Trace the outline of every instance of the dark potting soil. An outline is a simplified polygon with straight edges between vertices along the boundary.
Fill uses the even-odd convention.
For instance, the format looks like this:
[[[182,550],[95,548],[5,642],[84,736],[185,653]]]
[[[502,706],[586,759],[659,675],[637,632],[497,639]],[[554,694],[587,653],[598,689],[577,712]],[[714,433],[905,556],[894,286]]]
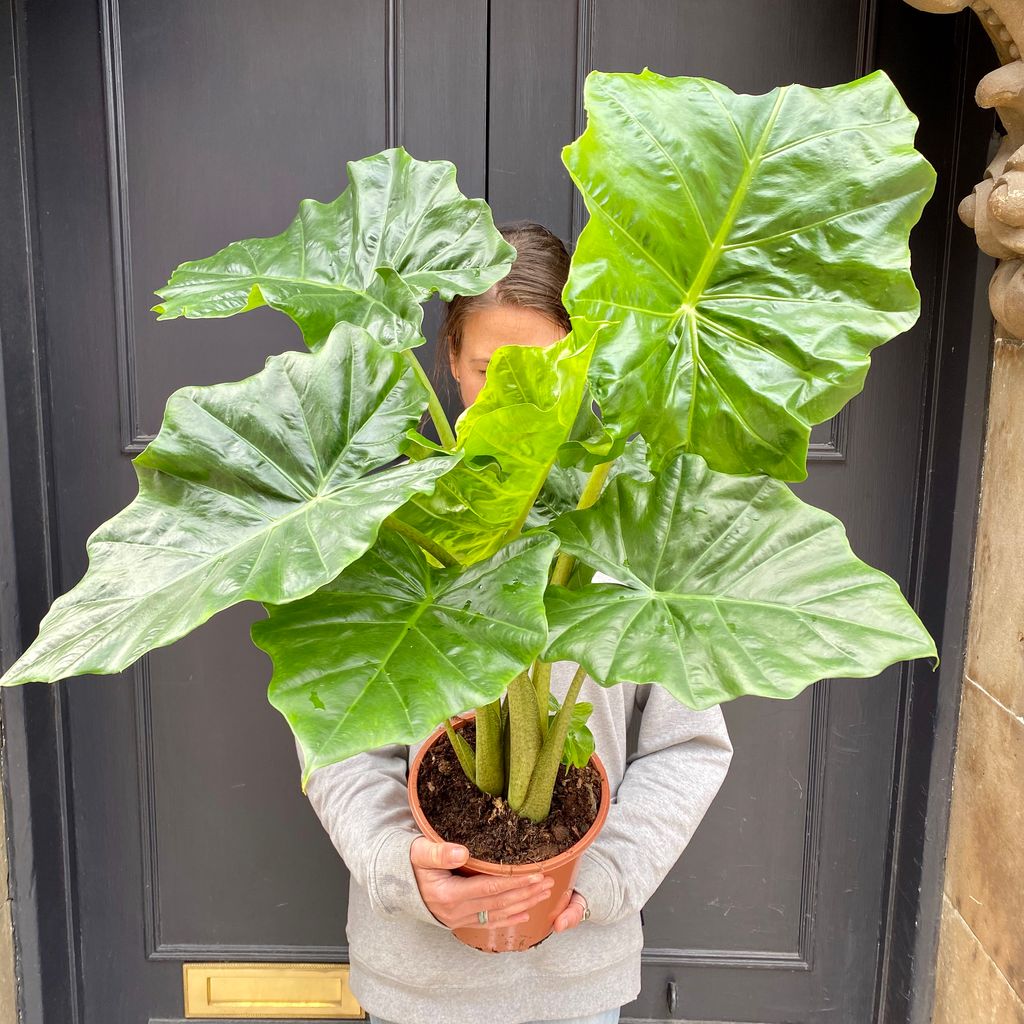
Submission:
[[[457,759],[447,735],[442,735],[422,759],[418,775],[417,788],[422,810],[432,826],[444,840],[465,845],[473,857],[494,863],[513,864],[535,863],[553,857],[574,845],[589,829],[596,818],[601,796],[601,776],[591,764],[582,768],[559,766],[555,783],[550,814],[542,823],[535,823],[515,813],[503,798],[484,793],[469,781]],[[470,745],[475,746],[475,725],[471,721],[460,729]]]

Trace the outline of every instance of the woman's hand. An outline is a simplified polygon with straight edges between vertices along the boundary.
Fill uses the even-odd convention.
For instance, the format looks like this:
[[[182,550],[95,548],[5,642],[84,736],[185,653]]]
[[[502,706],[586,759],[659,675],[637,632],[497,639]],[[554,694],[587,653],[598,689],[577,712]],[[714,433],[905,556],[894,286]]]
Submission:
[[[434,916],[449,928],[480,926],[477,915],[480,910],[488,910],[488,925],[522,923],[528,919],[527,911],[549,895],[554,880],[538,872],[532,875],[503,877],[482,875],[467,877],[452,873],[469,858],[466,846],[450,843],[434,843],[422,836],[414,840],[410,848],[410,857],[419,890],[425,904]],[[559,919],[576,910],[572,902]]]
[[[584,896],[574,889],[569,903],[565,910],[557,916],[554,922],[554,931],[559,932],[573,928],[580,924],[584,918],[584,914],[587,908],[587,902]]]

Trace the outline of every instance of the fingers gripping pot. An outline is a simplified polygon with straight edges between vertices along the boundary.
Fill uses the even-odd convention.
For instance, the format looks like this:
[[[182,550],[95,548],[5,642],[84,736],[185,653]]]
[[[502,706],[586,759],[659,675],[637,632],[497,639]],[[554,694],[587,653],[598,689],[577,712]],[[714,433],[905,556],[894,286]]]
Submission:
[[[541,942],[551,933],[555,919],[569,904],[582,854],[595,840],[606,820],[610,804],[610,788],[607,772],[595,753],[588,762],[599,772],[601,780],[601,796],[596,817],[590,828],[577,843],[554,857],[538,862],[519,864],[502,864],[471,857],[456,872],[466,876],[484,874],[502,877],[525,876],[538,872],[555,879],[549,897],[530,908],[528,920],[519,924],[453,928],[452,932],[463,943],[485,952],[504,952],[525,950]],[[408,779],[408,791],[411,810],[418,827],[429,840],[438,843],[446,841],[432,826],[423,812],[418,795],[418,780],[420,767],[427,752],[446,733],[442,724],[420,747],[411,764]],[[472,712],[453,721],[454,728],[461,729],[475,717]]]

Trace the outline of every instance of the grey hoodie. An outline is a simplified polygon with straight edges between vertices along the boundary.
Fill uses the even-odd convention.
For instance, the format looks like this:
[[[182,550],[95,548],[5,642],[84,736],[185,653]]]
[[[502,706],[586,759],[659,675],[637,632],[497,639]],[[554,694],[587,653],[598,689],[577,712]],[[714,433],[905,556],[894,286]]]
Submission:
[[[306,791],[311,804],[350,871],[348,923],[351,989],[364,1008],[379,1017],[402,1024],[509,1024],[594,1014],[629,1002],[639,994],[642,936],[640,911],[682,853],[725,778],[733,751],[719,707],[698,713],[682,706],[661,687],[624,684],[605,689],[586,678],[579,698],[594,704],[589,724],[611,784],[612,802],[604,828],[582,857],[575,888],[587,898],[591,919],[524,952],[485,953],[464,945],[431,913],[421,898],[409,856],[409,847],[419,834],[409,809],[406,783],[408,767],[419,746],[394,745],[364,753],[312,773]],[[564,662],[553,665],[551,690],[561,701],[576,667]]]

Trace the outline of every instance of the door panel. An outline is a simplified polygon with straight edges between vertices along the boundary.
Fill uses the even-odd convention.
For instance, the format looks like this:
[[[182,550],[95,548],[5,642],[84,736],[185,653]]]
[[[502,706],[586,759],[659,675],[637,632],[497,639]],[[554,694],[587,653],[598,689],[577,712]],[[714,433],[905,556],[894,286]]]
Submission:
[[[185,384],[237,379],[258,370],[267,354],[302,345],[294,325],[267,309],[228,320],[156,322],[152,292],[181,260],[207,255],[236,238],[282,231],[303,196],[332,200],[344,186],[344,162],[401,142],[417,157],[453,159],[464,192],[488,196],[498,219],[537,218],[571,240],[584,215],[558,154],[583,126],[577,87],[588,68],[708,75],[749,93],[794,81],[823,86],[861,75],[872,5],[855,0],[702,1],[518,0],[490,4],[475,0],[184,0],[31,4],[28,19],[41,269],[45,295],[63,589],[81,577],[88,533],[133,498],[136,482],[128,459],[156,431],[168,393]],[[347,875],[300,790],[294,746],[285,724],[265,700],[270,663],[247,640],[257,607],[226,611],[175,646],[154,652],[121,678],[72,683],[66,688],[83,1022],[175,1020],[182,1016],[181,962],[195,960],[344,961]],[[725,708],[737,752],[727,783],[690,847],[645,910],[644,990],[625,1013],[639,1018],[767,1022],[870,1021],[884,890],[899,689],[897,668],[874,681],[822,683],[789,703],[742,699]],[[834,421],[814,429],[810,477],[797,493],[845,520],[857,553],[907,583],[929,322],[877,353],[867,389]],[[915,237],[915,274],[927,309],[939,239],[932,205]],[[427,314],[428,331],[439,321],[436,302]]]

